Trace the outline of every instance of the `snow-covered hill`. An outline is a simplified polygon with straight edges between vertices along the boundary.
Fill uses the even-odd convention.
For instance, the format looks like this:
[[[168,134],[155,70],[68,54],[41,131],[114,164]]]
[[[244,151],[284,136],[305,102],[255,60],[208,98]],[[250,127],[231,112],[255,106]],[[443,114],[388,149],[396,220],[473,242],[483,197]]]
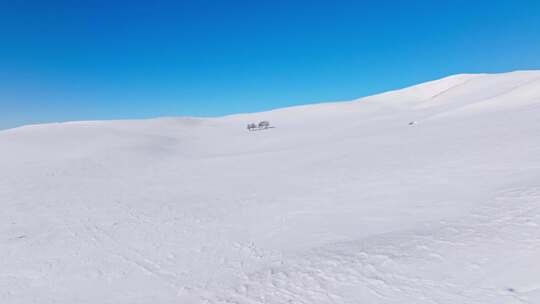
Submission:
[[[133,121],[77,122],[30,126],[0,131],[0,303],[12,304],[135,303],[449,303],[540,303],[540,71],[499,74],[458,75],[396,91],[347,102],[303,106],[210,119],[174,118]],[[248,133],[247,123],[269,120],[275,128]]]

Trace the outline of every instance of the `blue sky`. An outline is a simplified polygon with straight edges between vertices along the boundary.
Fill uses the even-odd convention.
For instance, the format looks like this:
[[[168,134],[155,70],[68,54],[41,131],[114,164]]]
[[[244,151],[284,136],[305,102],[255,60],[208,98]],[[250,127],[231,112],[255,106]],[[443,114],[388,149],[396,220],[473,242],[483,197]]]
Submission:
[[[496,72],[540,68],[540,1],[461,1],[280,1],[212,1],[208,0],[188,1],[86,1],[80,0],[50,1],[0,0],[0,129],[24,124],[71,120],[136,118],[163,116],[213,116],[239,112],[248,112],[305,103],[351,99],[459,73]]]

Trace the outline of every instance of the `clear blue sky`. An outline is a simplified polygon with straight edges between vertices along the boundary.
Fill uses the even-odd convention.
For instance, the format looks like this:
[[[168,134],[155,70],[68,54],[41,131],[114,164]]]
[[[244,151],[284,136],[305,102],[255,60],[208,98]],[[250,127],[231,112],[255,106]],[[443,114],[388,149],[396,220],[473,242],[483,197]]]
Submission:
[[[23,124],[71,120],[137,118],[161,116],[214,116],[230,113],[255,111],[297,104],[350,99],[458,73],[497,72],[526,69],[540,69],[540,0],[444,1],[328,1],[304,0],[240,1],[230,0],[158,1],[70,0],[60,1],[0,0],[0,129]]]

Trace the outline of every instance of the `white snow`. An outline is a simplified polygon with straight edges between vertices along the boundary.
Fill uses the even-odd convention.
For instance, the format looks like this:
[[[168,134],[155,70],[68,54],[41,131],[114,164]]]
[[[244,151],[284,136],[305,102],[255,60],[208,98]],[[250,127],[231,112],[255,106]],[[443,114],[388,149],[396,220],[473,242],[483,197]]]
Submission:
[[[78,122],[28,126],[0,132],[0,303],[15,304],[132,303],[449,303],[540,303],[540,70],[500,74],[458,75],[400,90],[347,102],[321,104],[215,118],[170,118],[135,121]],[[267,119],[276,128],[248,133],[246,124]]]

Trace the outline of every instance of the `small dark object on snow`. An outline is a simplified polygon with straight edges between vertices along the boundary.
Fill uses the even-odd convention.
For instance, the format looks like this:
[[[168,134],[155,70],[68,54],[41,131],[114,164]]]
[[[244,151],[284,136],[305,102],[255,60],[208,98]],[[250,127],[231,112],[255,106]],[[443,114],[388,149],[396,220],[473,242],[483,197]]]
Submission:
[[[270,128],[270,123],[267,121],[262,121],[257,124],[255,123],[249,123],[247,126],[248,131],[261,130]]]
[[[414,125],[418,123],[415,121],[411,121],[411,123],[410,121],[408,125]]]
[[[247,126],[248,131],[251,131],[256,129],[257,127],[258,126],[254,123],[249,123]]]
[[[261,121],[260,123],[259,121],[258,127],[261,129],[265,129],[269,128],[270,124],[268,121]]]

